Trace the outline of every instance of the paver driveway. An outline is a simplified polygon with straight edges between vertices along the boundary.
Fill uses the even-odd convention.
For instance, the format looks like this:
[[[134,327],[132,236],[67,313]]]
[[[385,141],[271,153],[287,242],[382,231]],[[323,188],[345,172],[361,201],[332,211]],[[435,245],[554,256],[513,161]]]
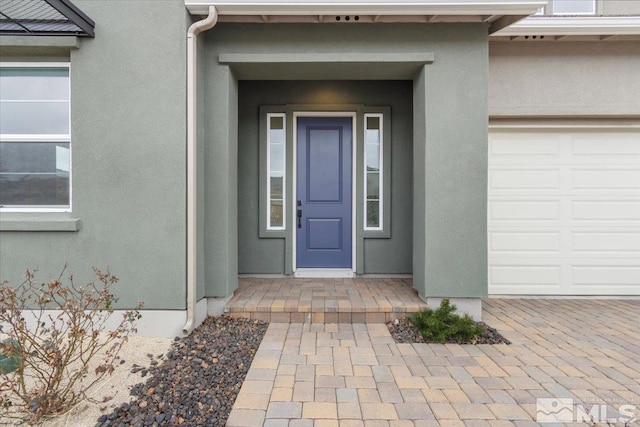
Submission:
[[[634,405],[640,410],[640,300],[487,299],[485,303],[484,320],[512,341],[511,345],[395,344],[384,324],[271,324],[256,356],[229,418],[228,427],[254,426],[275,427],[383,427],[536,425],[536,398],[579,398],[585,410],[590,411],[592,404],[608,404],[607,417],[619,416],[616,410],[622,405]]]

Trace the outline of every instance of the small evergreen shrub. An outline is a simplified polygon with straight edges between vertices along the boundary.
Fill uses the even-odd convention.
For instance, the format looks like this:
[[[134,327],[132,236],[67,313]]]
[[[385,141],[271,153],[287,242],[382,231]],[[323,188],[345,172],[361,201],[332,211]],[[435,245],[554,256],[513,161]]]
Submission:
[[[428,309],[415,313],[408,317],[408,321],[419,330],[421,334],[427,342],[445,343],[449,342],[464,343],[472,343],[484,332],[484,328],[476,324],[472,318],[467,314],[460,316],[455,314],[456,306],[451,304],[447,298],[443,298],[441,302],[440,306],[437,310]]]

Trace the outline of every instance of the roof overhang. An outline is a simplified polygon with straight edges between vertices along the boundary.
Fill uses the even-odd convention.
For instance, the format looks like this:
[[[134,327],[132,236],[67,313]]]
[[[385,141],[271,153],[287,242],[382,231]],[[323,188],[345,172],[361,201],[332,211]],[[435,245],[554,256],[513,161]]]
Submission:
[[[546,4],[546,0],[362,0],[220,0],[185,0],[185,4],[191,15],[207,15],[210,6],[215,6],[222,22],[266,22],[347,23],[343,20],[334,19],[343,16],[358,16],[357,21],[352,19],[348,23],[397,22],[487,22],[494,32],[533,13]]]
[[[640,16],[614,16],[548,17],[536,17],[538,16],[525,19],[511,25],[493,34],[498,37],[503,36],[509,36],[513,37],[524,36],[581,36],[604,35],[640,35]]]
[[[496,14],[503,15],[530,15],[546,4],[546,0],[401,0],[397,1],[383,0],[317,0],[313,1],[297,0],[224,0],[220,1],[212,0],[185,0],[185,4],[190,13],[196,15],[207,14],[209,6],[215,6],[220,15],[348,15],[362,14],[371,15],[445,15],[449,14],[456,15]]]
[[[0,0],[0,34],[5,35],[66,36],[94,37],[95,22],[85,14],[69,0]]]

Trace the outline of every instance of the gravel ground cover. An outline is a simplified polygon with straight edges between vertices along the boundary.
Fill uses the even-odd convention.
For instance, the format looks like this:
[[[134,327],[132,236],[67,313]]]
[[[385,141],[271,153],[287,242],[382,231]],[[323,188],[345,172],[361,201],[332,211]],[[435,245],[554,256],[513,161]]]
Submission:
[[[416,327],[415,327],[405,319],[398,319],[386,324],[394,340],[398,343],[425,343],[425,340]],[[511,342],[506,339],[495,329],[490,327],[483,322],[476,322],[476,324],[484,327],[485,331],[482,335],[478,337],[476,341],[468,343],[458,343],[461,344],[511,344]]]
[[[209,318],[187,337],[175,339],[169,351],[163,355],[148,355],[151,360],[148,367],[134,365],[131,371],[148,377],[145,383],[139,383],[132,388],[131,393],[134,399],[117,407],[109,414],[101,415],[96,426],[168,426],[173,425],[196,426],[224,426],[267,327],[265,322],[221,316]]]

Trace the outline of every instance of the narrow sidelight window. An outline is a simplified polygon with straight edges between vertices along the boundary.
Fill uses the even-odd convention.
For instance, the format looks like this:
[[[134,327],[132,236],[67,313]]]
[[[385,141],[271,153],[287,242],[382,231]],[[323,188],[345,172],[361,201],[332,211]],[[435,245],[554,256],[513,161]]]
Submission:
[[[365,128],[365,142],[364,146],[365,166],[364,188],[365,204],[365,230],[382,230],[383,218],[382,194],[383,188],[383,114],[364,114]]]
[[[14,64],[6,63],[0,65],[0,208],[7,210],[68,210],[71,204],[70,193],[71,162],[70,155],[70,114],[69,69],[67,64]]]
[[[286,150],[285,131],[286,115],[281,113],[269,113],[267,117],[267,211],[267,230],[285,230],[285,204],[286,196],[285,192],[286,184]]]

